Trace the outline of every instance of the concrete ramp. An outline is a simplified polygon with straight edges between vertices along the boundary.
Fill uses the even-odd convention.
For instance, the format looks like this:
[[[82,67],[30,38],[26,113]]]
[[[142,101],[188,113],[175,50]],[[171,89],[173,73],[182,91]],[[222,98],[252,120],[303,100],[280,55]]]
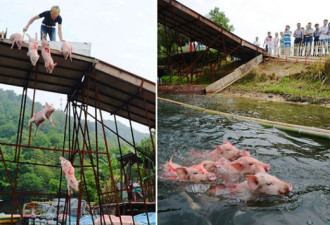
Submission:
[[[222,78],[215,82],[209,85],[205,88],[207,94],[208,93],[218,93],[232,84],[249,73],[249,72],[263,61],[263,55],[261,54],[258,56],[246,63],[236,69],[231,73]]]

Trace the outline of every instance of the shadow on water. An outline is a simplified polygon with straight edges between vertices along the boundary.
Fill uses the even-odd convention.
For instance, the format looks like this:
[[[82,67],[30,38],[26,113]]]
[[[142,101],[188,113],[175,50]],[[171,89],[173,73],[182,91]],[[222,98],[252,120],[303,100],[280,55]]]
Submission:
[[[251,224],[327,224],[330,220],[330,142],[326,140],[315,139],[281,131],[274,128],[265,128],[255,123],[222,117],[188,109],[162,101],[158,101],[158,166],[169,160],[172,153],[177,152],[173,161],[185,165],[190,164],[189,152],[195,150],[211,150],[215,144],[219,144],[224,140],[228,140],[238,148],[250,151],[251,155],[263,162],[271,164],[270,174],[293,184],[293,191],[287,196],[283,198],[277,197],[267,197],[246,201],[238,200],[231,196],[212,197],[205,194],[194,194],[186,191],[187,184],[180,182],[174,182],[159,180],[158,185],[158,224],[236,224],[240,225]],[[319,116],[319,122],[316,117],[312,120],[320,127],[329,129],[330,117],[323,112],[314,111],[314,114]],[[209,96],[199,96],[195,105],[207,108]],[[174,98],[180,101],[192,104],[195,97],[181,95]],[[295,121],[283,121],[290,123],[304,123],[304,116],[299,119],[299,112]],[[222,104],[222,108],[227,108],[238,114],[242,113],[234,110],[234,106]],[[291,113],[286,115],[283,108],[279,118],[289,118]],[[249,110],[258,111],[261,115],[259,108],[255,107]],[[276,114],[264,119],[277,118]],[[308,111],[307,106],[300,115]],[[282,108],[289,107],[282,103]],[[321,121],[327,121],[327,125]]]

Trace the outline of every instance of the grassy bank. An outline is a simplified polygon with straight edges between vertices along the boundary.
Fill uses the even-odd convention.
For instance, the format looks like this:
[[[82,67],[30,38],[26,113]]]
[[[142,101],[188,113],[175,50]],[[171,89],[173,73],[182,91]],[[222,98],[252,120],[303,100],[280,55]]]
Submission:
[[[319,103],[330,103],[330,59],[325,63],[316,63],[305,65],[300,63],[274,62],[265,62],[257,68],[252,71],[246,76],[231,86],[230,89],[239,91],[258,92],[282,95],[287,101],[302,102],[306,102],[318,104]]]

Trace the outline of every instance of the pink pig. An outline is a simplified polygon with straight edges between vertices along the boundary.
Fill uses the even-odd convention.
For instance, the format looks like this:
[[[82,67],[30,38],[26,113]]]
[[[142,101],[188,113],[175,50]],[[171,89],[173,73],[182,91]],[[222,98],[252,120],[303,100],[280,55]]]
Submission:
[[[46,37],[47,36],[43,35],[43,39],[41,45],[41,53],[45,63],[45,67],[47,72],[51,74],[56,65],[57,67],[57,63],[54,63],[53,59],[52,59],[50,51],[50,47],[49,43],[46,39]]]
[[[196,151],[192,153],[193,155],[203,157],[201,158],[208,159],[214,161],[218,161],[219,159],[224,158],[229,160],[232,161],[240,157],[245,156],[250,156],[250,154],[248,151],[244,150],[240,150],[235,147],[230,143],[228,141],[224,141],[222,145],[217,145],[215,146],[215,150],[211,151]]]
[[[284,196],[289,194],[292,190],[292,185],[293,184],[282,181],[275,177],[270,175],[264,171],[260,171],[254,175],[248,175],[246,176],[247,180],[239,184],[233,189],[232,193],[237,194],[239,194],[245,196],[250,196],[253,194],[258,194],[273,195]]]
[[[217,174],[220,180],[221,180],[225,183],[232,183],[238,181],[243,175],[248,174],[255,174],[258,170],[259,172],[261,167],[265,172],[269,171],[270,167],[270,165],[269,164],[265,164],[252,157],[242,157],[232,162],[231,162],[225,159],[222,159],[217,162],[216,163],[217,170]]]
[[[30,37],[27,33],[27,35],[29,38],[29,43],[27,56],[29,56],[31,61],[32,65],[35,66],[39,58],[38,52],[38,48],[37,33],[35,34],[35,38]]]
[[[67,59],[69,56],[72,63],[72,56],[71,58],[72,52],[72,46],[70,42],[65,41],[64,43],[63,41],[61,48],[64,58]]]
[[[36,134],[38,129],[41,124],[47,119],[48,119],[51,125],[54,126],[55,126],[52,120],[52,114],[55,110],[54,106],[51,104],[49,104],[46,102],[45,108],[37,113],[31,118],[29,122],[29,126],[33,123],[37,124],[36,125],[36,129],[34,133],[35,136]]]
[[[225,158],[231,161],[243,156],[250,156],[250,154],[248,151],[244,150],[240,150],[233,146],[230,142],[226,141],[224,141],[222,145],[217,145],[215,146],[215,150],[209,153],[210,156],[212,160],[216,161],[220,159],[221,158]]]
[[[171,179],[175,180],[179,178],[177,172],[176,173],[176,168],[178,168],[183,167],[180,165],[172,162],[172,160],[173,158],[176,153],[173,153],[171,157],[169,162],[163,165],[162,168],[163,172],[162,173],[162,177],[165,179]]]
[[[75,177],[74,168],[71,163],[71,162],[61,156],[59,158],[61,161],[62,172],[64,176],[65,176],[67,181],[68,195],[74,194],[72,190],[79,191],[79,184],[81,181],[82,180],[77,181]]]
[[[176,180],[178,179],[183,180],[195,182],[208,181],[215,181],[216,177],[214,173],[209,172],[204,168],[202,163],[198,164],[199,165],[194,165],[190,167],[184,167],[178,164],[172,162],[173,156],[176,154],[173,154],[169,162],[163,165],[163,173],[161,177],[165,179],[169,179]]]
[[[11,48],[12,49],[13,49],[15,42],[17,46],[19,50],[20,50],[23,44],[23,36],[21,34],[17,33],[13,33],[10,37],[10,40],[13,41]]]
[[[213,173],[207,171],[203,166],[199,164],[200,165],[196,165],[189,167],[180,167],[175,169],[178,175],[179,179],[194,182],[211,181],[211,182],[216,180],[216,175]]]

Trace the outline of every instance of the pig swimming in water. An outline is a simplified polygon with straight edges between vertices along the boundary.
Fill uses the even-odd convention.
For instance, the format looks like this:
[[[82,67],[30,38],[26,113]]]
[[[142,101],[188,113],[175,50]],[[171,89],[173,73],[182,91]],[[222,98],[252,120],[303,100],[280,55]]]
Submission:
[[[232,162],[228,160],[223,158],[219,160],[219,161],[215,163],[217,168],[217,174],[220,180],[225,183],[230,183],[239,181],[240,177],[244,176],[246,174],[254,174],[259,171],[257,170],[261,167],[264,171],[268,172],[270,168],[270,165],[268,164],[263,163],[256,159],[252,157],[246,157],[246,156],[238,159]]]
[[[224,141],[222,145],[217,145],[215,146],[215,150],[211,151],[196,151],[192,152],[192,155],[203,159],[207,159],[215,162],[222,158],[229,159],[227,160],[232,161],[238,158],[245,156],[250,156],[250,154],[248,151],[244,150],[240,150],[238,149],[229,142],[228,141]]]
[[[74,194],[72,190],[79,191],[79,187],[80,179],[78,182],[75,177],[74,168],[71,163],[71,162],[61,156],[59,158],[61,161],[62,172],[64,176],[65,176],[67,181],[68,195]]]
[[[35,137],[37,132],[37,131],[40,125],[41,124],[47,119],[48,119],[51,125],[54,126],[55,126],[52,120],[52,114],[55,110],[55,107],[51,104],[49,104],[46,102],[45,108],[37,113],[31,118],[29,122],[29,126],[33,123],[37,124],[36,125],[36,129],[34,133]]]
[[[188,167],[185,167],[178,164],[172,162],[173,154],[169,162],[163,165],[163,173],[162,177],[165,179],[177,180],[181,180],[194,182],[211,181],[211,182],[216,180],[216,177],[214,173],[210,172],[207,171],[207,170],[202,163]]]
[[[258,167],[256,175],[246,175],[246,181],[239,183],[233,183],[225,186],[228,187],[219,187],[211,188],[208,193],[212,195],[220,195],[229,194],[237,196],[240,198],[248,200],[248,199],[252,199],[256,197],[267,195],[280,196],[282,197],[289,194],[292,190],[292,184],[280,180],[274,176],[270,175],[265,171],[263,167]]]

